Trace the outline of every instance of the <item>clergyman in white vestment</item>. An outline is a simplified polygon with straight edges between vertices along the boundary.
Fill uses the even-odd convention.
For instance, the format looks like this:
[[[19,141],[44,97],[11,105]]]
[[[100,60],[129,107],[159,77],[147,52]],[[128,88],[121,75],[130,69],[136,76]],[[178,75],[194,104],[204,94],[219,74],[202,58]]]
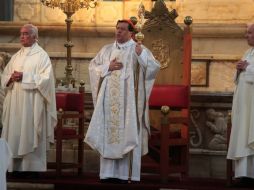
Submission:
[[[237,62],[236,69],[235,81],[236,85],[233,98],[232,115],[232,127],[229,146],[228,151],[227,158],[234,160],[235,168],[235,177],[238,178],[254,178],[254,25],[248,26],[246,35],[247,41],[251,48],[247,50],[245,54],[241,60]]]
[[[6,140],[13,154],[11,165],[8,170],[10,171],[46,171],[46,151],[50,142],[54,143],[54,127],[56,126],[57,120],[55,96],[55,85],[51,62],[47,53],[37,44],[38,32],[37,27],[31,24],[25,24],[20,31],[20,40],[22,47],[17,53],[13,55],[10,61],[4,69],[1,80],[1,84],[6,93],[3,106],[3,112],[2,119],[3,127],[1,137]]]
[[[159,69],[159,63],[155,59],[149,50],[139,43],[137,43],[131,38],[134,28],[133,24],[128,20],[121,20],[117,22],[115,35],[116,41],[112,44],[104,46],[92,61],[89,66],[90,81],[91,85],[94,105],[94,112],[84,141],[100,153],[100,179],[114,179],[140,181],[141,156],[148,152],[148,138],[150,131],[148,111],[148,100],[155,78],[156,74]],[[136,76],[139,76],[138,83],[137,107],[134,86]],[[137,65],[139,65],[139,73],[137,74]]]

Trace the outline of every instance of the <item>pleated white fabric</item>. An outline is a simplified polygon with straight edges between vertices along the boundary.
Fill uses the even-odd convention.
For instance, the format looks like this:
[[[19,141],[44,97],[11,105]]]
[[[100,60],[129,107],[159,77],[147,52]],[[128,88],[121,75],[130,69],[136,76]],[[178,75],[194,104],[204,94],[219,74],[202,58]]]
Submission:
[[[2,123],[3,123],[2,136],[7,142],[13,154],[13,161],[9,168],[9,171],[46,171],[46,149],[50,142],[54,144],[54,129],[57,121],[55,95],[55,86],[52,66],[48,55],[36,42],[32,47],[24,48],[24,47],[13,56],[5,68],[1,80],[2,88],[6,91],[6,96],[4,100],[3,108]],[[23,72],[23,78],[21,82],[16,82],[8,86],[7,85],[13,71]]]
[[[247,66],[246,70],[241,72],[239,76],[236,75],[235,79],[236,87],[234,93],[232,111],[232,127],[229,146],[227,157],[229,159],[235,160],[236,171],[235,174],[236,177],[253,177],[253,172],[248,171],[254,171],[254,164],[249,160],[253,160],[254,154],[254,92],[254,48],[250,48],[245,54],[242,59],[246,61],[251,64]]]
[[[0,188],[1,190],[5,190],[7,189],[6,180],[6,172],[11,161],[12,155],[12,153],[5,139],[0,138]]]
[[[144,48],[140,56],[135,53],[135,49],[136,43],[132,40],[122,44],[116,43],[104,46],[102,49],[92,61],[89,66],[90,78],[95,109],[84,141],[100,153],[101,157],[100,177],[102,179],[111,177],[123,179],[127,179],[129,171],[129,154],[133,151],[132,180],[140,180],[140,169],[141,155],[146,154],[148,150],[147,145],[148,139],[148,135],[150,131],[148,112],[148,102],[150,94],[156,74],[159,69],[159,64],[154,58],[152,54],[148,49]],[[136,111],[136,105],[134,83],[134,74],[138,64],[140,64],[138,98],[138,108]],[[116,58],[123,63],[123,68],[119,71],[108,72],[110,60]],[[99,90],[98,90],[99,80],[104,77]],[[140,125],[138,126],[138,121]]]

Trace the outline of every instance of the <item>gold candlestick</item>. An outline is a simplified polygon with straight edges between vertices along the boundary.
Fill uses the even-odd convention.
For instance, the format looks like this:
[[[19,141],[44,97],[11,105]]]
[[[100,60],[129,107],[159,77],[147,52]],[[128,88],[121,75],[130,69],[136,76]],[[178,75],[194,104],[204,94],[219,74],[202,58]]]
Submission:
[[[78,10],[82,8],[87,8],[85,9],[94,8],[97,6],[99,0],[40,0],[42,4],[48,7],[53,8],[59,8],[66,14],[67,18],[65,19],[67,32],[67,40],[65,44],[64,45],[67,49],[67,56],[66,61],[67,59],[67,64],[65,68],[66,81],[64,81],[65,85],[68,86],[74,79],[72,75],[73,68],[71,62],[72,58],[71,53],[71,48],[74,46],[71,40],[71,25],[73,21],[71,17]]]

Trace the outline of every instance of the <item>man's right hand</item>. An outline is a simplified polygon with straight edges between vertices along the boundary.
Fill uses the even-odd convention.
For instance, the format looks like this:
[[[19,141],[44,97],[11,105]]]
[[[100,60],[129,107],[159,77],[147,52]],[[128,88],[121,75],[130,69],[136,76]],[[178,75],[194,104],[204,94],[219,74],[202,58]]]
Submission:
[[[117,61],[116,58],[114,59],[110,62],[109,69],[109,71],[119,70],[122,69],[123,65],[122,63]]]
[[[18,82],[22,80],[23,74],[22,72],[14,71],[11,76],[9,82],[8,81],[9,84],[13,82]]]
[[[238,72],[244,71],[249,64],[245,59],[244,61],[242,60],[238,61],[236,64],[236,68]]]

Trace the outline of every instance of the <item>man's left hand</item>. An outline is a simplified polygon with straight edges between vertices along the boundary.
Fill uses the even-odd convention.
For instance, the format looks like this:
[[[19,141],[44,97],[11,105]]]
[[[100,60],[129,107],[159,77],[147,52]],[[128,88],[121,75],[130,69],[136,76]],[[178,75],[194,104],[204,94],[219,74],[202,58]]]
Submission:
[[[142,52],[141,42],[137,42],[136,45],[136,46],[135,50],[137,55],[140,56]]]

